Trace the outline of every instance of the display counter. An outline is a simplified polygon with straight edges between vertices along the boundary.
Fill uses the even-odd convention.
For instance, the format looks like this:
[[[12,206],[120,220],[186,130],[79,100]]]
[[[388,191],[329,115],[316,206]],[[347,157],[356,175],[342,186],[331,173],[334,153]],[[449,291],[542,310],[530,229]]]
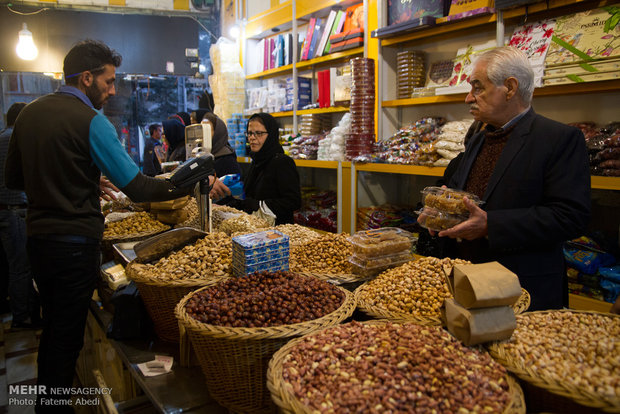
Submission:
[[[158,339],[146,339],[116,340],[109,338],[90,338],[86,337],[85,351],[88,347],[88,341],[92,339],[96,342],[105,341],[107,346],[105,362],[113,364],[114,360],[121,363],[129,375],[136,388],[128,401],[113,401],[118,412],[123,412],[125,407],[150,404],[159,413],[228,413],[228,411],[215,402],[209,394],[202,371],[198,366],[184,367],[180,365],[179,345],[165,342]],[[171,372],[151,377],[145,377],[138,368],[138,364],[153,360],[156,355],[165,355],[174,357],[174,363]],[[89,323],[92,332],[92,325],[96,324],[102,331],[106,332],[112,320],[112,314],[102,308],[97,302],[93,301],[90,308]],[[111,383],[111,378],[105,378],[107,386],[113,388],[123,385]],[[90,352],[86,352],[81,358],[87,358]],[[106,367],[98,367],[102,371]]]

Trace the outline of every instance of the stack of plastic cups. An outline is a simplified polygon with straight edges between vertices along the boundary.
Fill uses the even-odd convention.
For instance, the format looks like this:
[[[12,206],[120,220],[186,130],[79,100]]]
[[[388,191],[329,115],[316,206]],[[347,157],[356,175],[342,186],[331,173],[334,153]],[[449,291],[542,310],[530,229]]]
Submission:
[[[346,137],[345,148],[346,159],[350,160],[358,156],[372,153],[373,146],[375,142],[374,114],[375,104],[375,69],[374,60],[366,58],[356,58],[351,60],[352,78],[350,111],[351,113],[351,127],[350,134]]]
[[[407,99],[412,97],[412,93],[415,87],[416,88],[424,86],[425,80],[424,57],[424,53],[417,51],[405,51],[397,53],[397,83],[398,99]]]

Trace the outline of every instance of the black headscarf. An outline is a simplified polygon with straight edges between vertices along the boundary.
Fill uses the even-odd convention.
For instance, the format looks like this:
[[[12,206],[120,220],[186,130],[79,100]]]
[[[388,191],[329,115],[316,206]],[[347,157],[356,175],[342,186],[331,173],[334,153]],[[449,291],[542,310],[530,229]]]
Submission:
[[[208,110],[203,108],[199,108],[194,111],[195,117],[196,122],[200,123],[203,119],[206,113],[212,112]]]
[[[182,112],[177,112],[176,115],[180,116],[183,121],[184,126],[188,126],[191,125],[191,118],[189,113],[181,111]]]
[[[202,120],[209,120],[214,125],[214,129],[212,139],[212,147],[211,152],[215,158],[234,153],[234,149],[230,146],[228,141],[229,137],[227,127],[223,120],[222,120],[213,113],[208,112],[202,115]]]
[[[169,144],[168,153],[167,160],[173,152],[180,146],[184,147],[185,143],[185,126],[177,119],[168,119],[161,122],[164,130],[165,137]]]
[[[251,121],[256,121],[261,122],[265,127],[268,135],[261,149],[257,152],[250,152],[249,156],[253,159],[246,176],[244,178],[244,191],[251,192],[256,181],[262,173],[263,167],[274,157],[279,153],[285,153],[279,142],[279,126],[275,118],[269,114],[265,113],[258,113],[251,116],[248,121],[248,128]]]
[[[249,156],[251,157],[254,165],[259,166],[270,160],[276,153],[285,153],[279,142],[279,126],[275,118],[269,114],[265,113],[258,113],[251,116],[248,121],[248,128],[251,121],[260,121],[265,127],[268,135],[261,149],[257,152],[250,152]]]

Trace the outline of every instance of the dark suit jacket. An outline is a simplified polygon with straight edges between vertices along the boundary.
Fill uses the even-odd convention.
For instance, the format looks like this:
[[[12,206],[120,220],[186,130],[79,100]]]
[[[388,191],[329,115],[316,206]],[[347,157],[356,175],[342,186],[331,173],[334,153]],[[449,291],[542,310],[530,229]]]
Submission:
[[[475,262],[498,261],[518,275],[522,286],[530,292],[532,299],[531,310],[561,308],[563,304],[565,268],[562,247],[564,241],[581,235],[589,222],[590,214],[590,178],[588,160],[584,137],[579,129],[539,116],[531,108],[518,123],[511,134],[491,176],[483,200],[483,209],[487,211],[488,225],[488,238],[469,242],[456,243],[458,251],[466,252],[465,257]],[[473,136],[456,170],[447,185],[452,188],[463,189],[470,171],[484,140],[484,131]]]

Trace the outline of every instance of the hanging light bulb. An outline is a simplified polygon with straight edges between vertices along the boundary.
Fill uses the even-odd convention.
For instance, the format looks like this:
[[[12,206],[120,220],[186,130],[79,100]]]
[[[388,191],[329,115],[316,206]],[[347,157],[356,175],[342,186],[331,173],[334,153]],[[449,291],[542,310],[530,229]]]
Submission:
[[[240,35],[240,29],[239,24],[236,23],[230,27],[229,31],[229,35],[234,39],[238,39]]]
[[[26,23],[23,23],[23,28],[19,32],[19,39],[18,43],[16,47],[16,52],[19,57],[24,60],[32,60],[36,58],[38,54],[38,50],[34,43],[33,39],[32,34],[27,28]]]

